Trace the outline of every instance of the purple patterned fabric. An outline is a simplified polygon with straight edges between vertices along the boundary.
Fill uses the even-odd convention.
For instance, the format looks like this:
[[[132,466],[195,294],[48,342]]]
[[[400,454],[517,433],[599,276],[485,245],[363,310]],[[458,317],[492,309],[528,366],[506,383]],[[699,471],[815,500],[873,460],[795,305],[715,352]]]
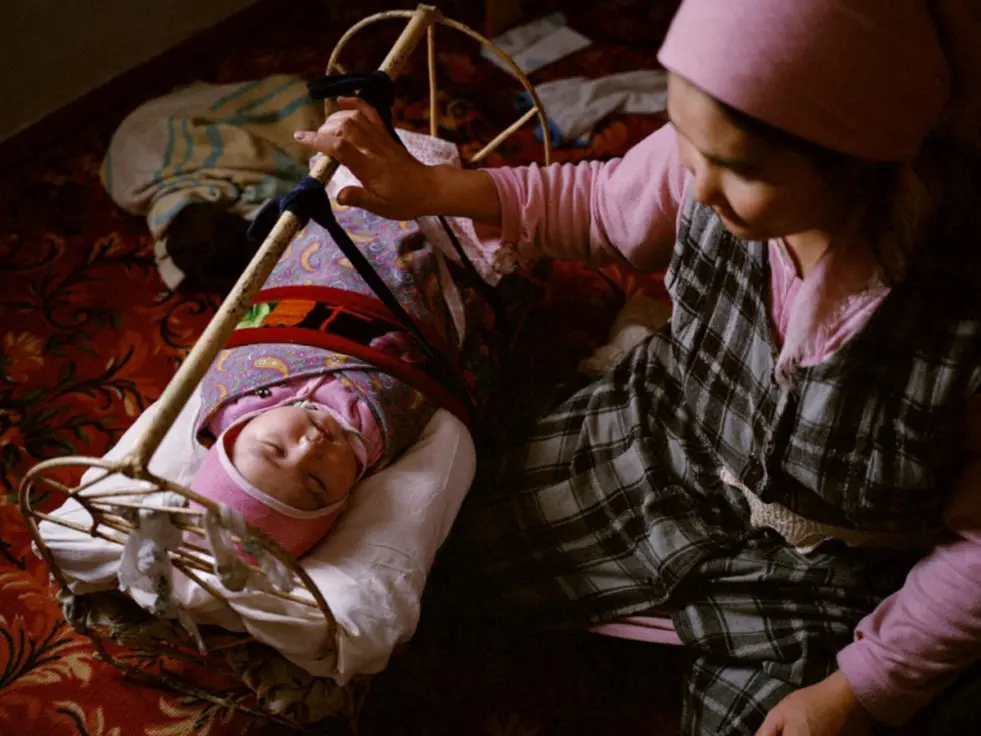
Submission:
[[[416,439],[438,407],[418,390],[362,360],[325,349],[295,344],[277,343],[235,347],[221,352],[202,382],[203,406],[198,421],[199,430],[226,404],[248,394],[261,396],[271,387],[291,379],[333,373],[368,403],[381,429],[385,443],[384,464],[392,460]],[[443,300],[434,253],[413,222],[392,222],[358,209],[343,207],[333,203],[336,217],[409,314],[452,343],[458,339]],[[374,295],[322,227],[312,222],[294,238],[263,288],[309,285],[324,286],[370,296]],[[415,358],[412,351],[403,352],[410,363]]]

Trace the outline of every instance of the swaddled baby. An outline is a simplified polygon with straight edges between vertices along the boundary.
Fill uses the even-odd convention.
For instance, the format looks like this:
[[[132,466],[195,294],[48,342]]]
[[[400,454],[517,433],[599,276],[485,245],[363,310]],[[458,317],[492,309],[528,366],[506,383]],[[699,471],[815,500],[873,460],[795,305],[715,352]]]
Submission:
[[[230,507],[296,558],[307,552],[326,534],[341,513],[359,479],[388,465],[417,439],[438,406],[466,418],[460,395],[451,392],[414,337],[384,308],[323,228],[312,222],[293,241],[246,316],[202,381],[203,407],[197,421],[197,441],[210,449],[190,488],[200,495]],[[455,293],[465,324],[487,324],[475,315],[485,307],[472,291],[452,281],[460,272],[452,263],[441,269],[435,249],[422,238],[416,223],[388,221],[360,210],[335,205],[335,216],[426,337],[428,343],[454,365],[471,343],[463,341],[460,309],[452,315],[443,294],[448,289]]]
[[[354,485],[379,465],[385,450],[380,431],[368,406],[333,376],[288,382],[260,396],[246,396],[219,412],[209,423],[208,432],[217,436],[192,484],[192,490],[241,513],[245,519],[295,556],[305,553],[325,535],[343,510]],[[428,419],[435,407],[420,405],[419,417]]]

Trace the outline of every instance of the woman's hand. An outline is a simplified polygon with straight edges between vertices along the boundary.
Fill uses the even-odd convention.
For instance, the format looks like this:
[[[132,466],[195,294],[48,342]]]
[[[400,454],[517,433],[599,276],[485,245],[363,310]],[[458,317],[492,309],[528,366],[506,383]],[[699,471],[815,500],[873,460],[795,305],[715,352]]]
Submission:
[[[420,163],[397,141],[392,138],[376,110],[369,104],[358,98],[338,98],[340,110],[330,116],[316,132],[300,131],[294,135],[297,141],[333,158],[349,169],[363,186],[349,186],[340,191],[337,198],[340,204],[362,208],[389,219],[407,220],[432,213],[427,206],[432,204],[432,196],[438,183],[434,174],[436,169]]]
[[[410,220],[421,216],[437,214],[466,217],[493,228],[499,227],[501,219],[500,202],[494,180],[485,172],[446,165],[428,166],[418,161],[397,141],[393,139],[375,109],[359,98],[338,98],[339,109],[315,132],[301,131],[294,134],[297,141],[333,158],[349,169],[362,185],[346,187],[338,193],[338,202],[343,205],[358,207],[389,219]]]
[[[778,703],[768,715],[756,736],[871,736],[874,720],[857,699],[849,684],[839,670],[819,683],[793,692]]]

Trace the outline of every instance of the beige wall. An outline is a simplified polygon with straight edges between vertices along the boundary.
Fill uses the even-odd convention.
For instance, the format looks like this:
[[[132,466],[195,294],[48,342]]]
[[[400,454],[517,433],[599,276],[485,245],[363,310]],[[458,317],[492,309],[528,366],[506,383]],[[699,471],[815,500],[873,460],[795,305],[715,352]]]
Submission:
[[[159,54],[183,40],[252,4],[258,0],[0,0],[0,140],[7,138],[125,71]]]

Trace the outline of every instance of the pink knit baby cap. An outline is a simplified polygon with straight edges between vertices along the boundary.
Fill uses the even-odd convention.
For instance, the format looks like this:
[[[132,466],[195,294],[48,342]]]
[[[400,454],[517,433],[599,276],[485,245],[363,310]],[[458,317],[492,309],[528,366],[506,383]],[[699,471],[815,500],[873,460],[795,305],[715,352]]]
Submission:
[[[226,429],[209,450],[190,487],[198,494],[219,504],[223,504],[240,513],[247,522],[276,542],[294,558],[298,558],[313,548],[331,527],[345,505],[344,499],[322,509],[307,511],[296,509],[278,500],[249,483],[232,464],[228,449],[245,424],[255,414],[249,414],[241,418]]]
[[[926,0],[683,0],[658,56],[661,63],[711,96],[759,120],[833,150],[870,160],[899,161],[912,158],[943,112],[951,90],[949,66]]]

